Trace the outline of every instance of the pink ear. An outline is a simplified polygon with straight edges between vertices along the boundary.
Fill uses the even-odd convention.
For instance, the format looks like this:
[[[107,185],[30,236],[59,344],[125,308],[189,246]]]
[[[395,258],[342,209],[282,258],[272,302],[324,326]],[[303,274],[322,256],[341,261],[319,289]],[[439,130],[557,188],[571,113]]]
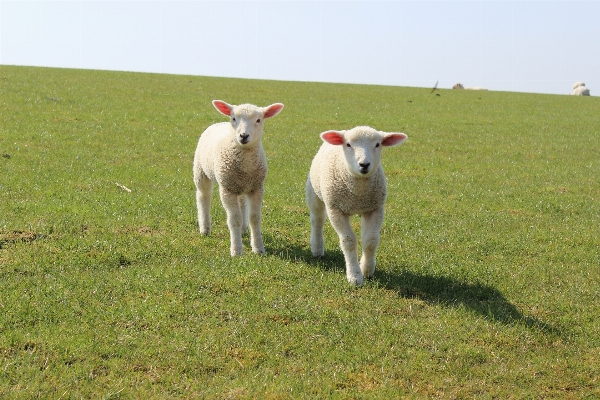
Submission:
[[[386,133],[383,142],[382,140],[382,145],[385,146],[395,146],[402,143],[403,142],[407,139],[407,135],[403,133]]]
[[[213,100],[212,104],[218,111],[227,116],[231,116],[231,109],[234,108],[225,102],[220,100]]]
[[[340,145],[344,143],[343,136],[344,135],[340,132],[336,131],[328,131],[324,132],[320,135],[323,141],[333,145]]]
[[[276,103],[264,108],[264,118],[270,118],[276,115],[283,109],[284,105],[280,103]]]

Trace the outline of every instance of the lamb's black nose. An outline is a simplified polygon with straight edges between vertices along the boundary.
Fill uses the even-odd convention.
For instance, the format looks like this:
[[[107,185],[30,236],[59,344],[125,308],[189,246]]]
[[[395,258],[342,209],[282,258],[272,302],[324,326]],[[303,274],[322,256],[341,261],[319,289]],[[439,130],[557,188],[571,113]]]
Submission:
[[[240,134],[240,141],[243,145],[244,144],[248,142],[249,134]]]
[[[368,173],[369,169],[370,163],[366,162],[368,163],[359,163],[359,168],[361,173],[364,174]]]

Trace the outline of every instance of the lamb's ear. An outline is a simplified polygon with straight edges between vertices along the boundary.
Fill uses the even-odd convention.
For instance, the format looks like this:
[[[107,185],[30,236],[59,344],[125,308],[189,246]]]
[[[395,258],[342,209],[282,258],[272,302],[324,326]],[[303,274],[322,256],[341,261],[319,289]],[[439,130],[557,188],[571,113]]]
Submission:
[[[283,109],[284,105],[280,103],[276,103],[269,106],[263,108],[264,113],[264,117],[265,119],[270,118],[276,115]]]
[[[213,100],[212,103],[215,108],[221,113],[227,116],[230,116],[233,108],[233,106],[223,101],[219,100]]]
[[[344,137],[343,132],[337,131],[327,131],[322,133],[321,132],[320,138],[324,141],[330,144],[335,145],[342,145],[344,142]]]
[[[395,146],[400,144],[406,140],[407,139],[407,135],[403,133],[384,133],[384,138],[382,142],[383,147],[384,146]]]

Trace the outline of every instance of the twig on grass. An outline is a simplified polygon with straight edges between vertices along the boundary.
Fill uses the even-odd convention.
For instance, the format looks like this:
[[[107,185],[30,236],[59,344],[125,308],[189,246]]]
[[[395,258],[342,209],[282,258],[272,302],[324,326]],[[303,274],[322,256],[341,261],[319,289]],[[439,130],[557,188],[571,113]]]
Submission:
[[[131,193],[132,191],[132,190],[121,184],[117,183],[115,183],[117,186],[127,192]]]

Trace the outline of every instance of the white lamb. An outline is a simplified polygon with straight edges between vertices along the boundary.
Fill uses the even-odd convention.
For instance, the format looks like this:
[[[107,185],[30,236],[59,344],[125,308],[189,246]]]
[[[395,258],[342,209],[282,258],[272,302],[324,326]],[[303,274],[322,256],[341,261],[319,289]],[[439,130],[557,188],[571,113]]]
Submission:
[[[310,245],[313,256],[319,257],[324,255],[324,242],[323,227],[327,216],[339,236],[341,248],[345,258],[347,280],[352,284],[359,286],[363,284],[363,277],[371,277],[375,270],[375,253],[380,240],[380,232],[384,215],[384,205],[386,197],[386,181],[381,162],[382,146],[395,146],[406,140],[407,136],[403,133],[390,133],[380,132],[370,127],[360,126],[347,131],[325,131],[320,136],[324,142],[312,162],[306,186],[306,201],[310,211],[311,233]],[[363,256],[359,266],[357,238],[351,226],[349,216],[359,213],[362,218],[361,233]]]
[[[265,119],[275,116],[283,109],[283,104],[276,103],[264,108],[248,104],[235,106],[219,100],[211,102],[217,110],[230,118],[229,122],[216,123],[207,128],[201,136],[195,153],[193,170],[198,212],[199,229],[202,234],[209,235],[211,230],[210,205],[214,181],[219,185],[220,198],[227,214],[227,224],[230,231],[231,246],[230,250],[231,256],[243,254],[242,235],[250,225],[252,251],[261,254],[265,252],[261,230],[261,210],[264,191],[264,183],[267,173],[267,163],[261,140],[263,133]]]
[[[590,96],[590,92],[588,88],[586,87],[584,82],[576,82],[573,86],[573,90],[572,95],[583,96]]]

